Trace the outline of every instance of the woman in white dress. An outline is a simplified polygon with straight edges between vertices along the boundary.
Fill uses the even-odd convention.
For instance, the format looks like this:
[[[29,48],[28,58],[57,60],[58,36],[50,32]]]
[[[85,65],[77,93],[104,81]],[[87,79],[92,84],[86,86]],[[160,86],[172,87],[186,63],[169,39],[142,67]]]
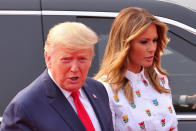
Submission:
[[[171,93],[167,76],[168,76],[167,72],[162,69],[160,64],[161,62],[161,57],[168,42],[167,33],[168,28],[164,23],[160,21],[147,11],[144,9],[135,7],[132,7],[121,10],[119,14],[115,19],[112,25],[106,49],[101,67],[95,78],[101,81],[105,86],[109,96],[111,112],[112,110],[114,129],[118,131],[176,131],[178,122],[177,121],[176,114],[172,102]]]

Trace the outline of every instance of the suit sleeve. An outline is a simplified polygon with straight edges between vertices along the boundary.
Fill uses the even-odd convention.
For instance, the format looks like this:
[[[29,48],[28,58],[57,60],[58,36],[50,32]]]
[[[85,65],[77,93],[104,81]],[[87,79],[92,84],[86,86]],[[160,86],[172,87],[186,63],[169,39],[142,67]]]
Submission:
[[[9,105],[6,109],[3,115],[2,123],[1,124],[0,131],[36,131],[35,126],[33,126],[33,122],[30,118],[30,112],[29,115],[27,109],[24,108],[24,105],[19,104],[15,104],[13,103]]]

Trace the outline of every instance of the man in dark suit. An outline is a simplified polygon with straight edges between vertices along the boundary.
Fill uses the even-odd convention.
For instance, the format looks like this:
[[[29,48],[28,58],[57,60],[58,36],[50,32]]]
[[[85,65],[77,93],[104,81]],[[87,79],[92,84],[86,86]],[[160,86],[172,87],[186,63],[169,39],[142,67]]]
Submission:
[[[88,71],[91,65],[94,53],[94,45],[98,39],[96,34],[89,28],[82,23],[72,22],[65,22],[57,25],[50,29],[45,45],[45,50],[44,55],[47,68],[40,76],[27,87],[20,91],[10,103],[7,107],[3,115],[3,118],[0,129],[2,131],[86,131],[113,131],[113,125],[107,92],[102,84],[87,77]]]

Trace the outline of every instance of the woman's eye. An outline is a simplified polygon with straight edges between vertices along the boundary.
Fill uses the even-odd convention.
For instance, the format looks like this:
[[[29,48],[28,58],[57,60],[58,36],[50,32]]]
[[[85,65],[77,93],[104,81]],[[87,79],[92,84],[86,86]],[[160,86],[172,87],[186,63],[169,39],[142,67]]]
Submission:
[[[153,42],[154,43],[158,41],[158,39],[154,39]]]
[[[149,41],[143,40],[145,41],[140,41],[141,44],[145,44]]]

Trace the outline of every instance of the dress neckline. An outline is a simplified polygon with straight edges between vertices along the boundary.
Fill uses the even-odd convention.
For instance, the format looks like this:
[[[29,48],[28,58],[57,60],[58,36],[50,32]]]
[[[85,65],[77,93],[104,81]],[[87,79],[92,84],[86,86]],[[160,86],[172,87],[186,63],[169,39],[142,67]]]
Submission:
[[[125,76],[128,80],[134,81],[134,80],[138,81],[139,80],[143,80],[145,78],[144,75],[144,68],[142,68],[141,72],[137,73],[132,72],[129,70],[126,71]]]

